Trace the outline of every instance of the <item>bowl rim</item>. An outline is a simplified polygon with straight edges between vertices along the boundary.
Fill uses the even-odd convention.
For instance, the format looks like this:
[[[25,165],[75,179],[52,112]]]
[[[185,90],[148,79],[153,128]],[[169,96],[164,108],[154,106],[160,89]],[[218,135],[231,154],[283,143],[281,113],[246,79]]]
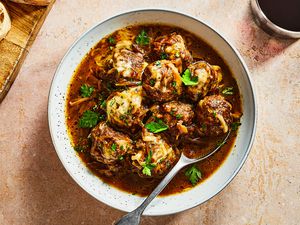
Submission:
[[[150,216],[159,216],[170,215],[185,211],[196,207],[206,202],[214,197],[220,193],[233,179],[238,173],[241,169],[247,159],[254,142],[256,132],[257,124],[258,111],[257,106],[257,100],[254,85],[249,71],[245,62],[240,54],[237,50],[228,40],[209,24],[193,16],[188,15],[183,12],[171,9],[163,8],[138,8],[136,9],[130,10],[120,13],[115,14],[115,15],[96,23],[88,29],[75,40],[68,49],[64,55],[61,59],[54,73],[51,83],[48,95],[48,107],[47,111],[48,123],[51,139],[55,150],[64,168],[76,183],[86,192],[93,197],[98,201],[113,208],[121,211],[128,212],[123,209],[112,205],[110,205],[105,202],[100,200],[96,196],[92,191],[85,189],[79,180],[73,175],[71,171],[64,162],[63,158],[62,153],[57,150],[58,148],[57,143],[54,142],[54,134],[51,127],[53,127],[50,116],[51,106],[51,101],[50,97],[54,91],[53,84],[58,78],[58,72],[61,68],[63,63],[77,43],[87,35],[87,34],[98,26],[103,24],[118,17],[134,13],[138,13],[142,12],[153,11],[171,13],[186,17],[195,21],[209,28],[227,44],[237,57],[237,59],[241,64],[246,73],[246,78],[249,83],[253,101],[254,112],[253,119],[253,128],[251,134],[250,140],[247,145],[245,154],[237,168],[227,181],[210,197],[206,200],[200,203],[190,207],[183,210],[174,210],[170,213],[152,214],[143,213],[143,215]]]

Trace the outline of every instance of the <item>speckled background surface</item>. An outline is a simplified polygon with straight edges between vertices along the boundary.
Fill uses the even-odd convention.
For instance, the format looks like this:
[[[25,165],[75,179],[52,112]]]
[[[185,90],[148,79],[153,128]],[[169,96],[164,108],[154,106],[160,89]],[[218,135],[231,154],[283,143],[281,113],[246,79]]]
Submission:
[[[122,12],[137,8],[157,7],[174,9],[192,15],[209,23],[232,42],[241,53],[249,68],[257,91],[259,114],[257,134],[254,146],[242,170],[226,189],[208,202],[191,210],[171,216],[143,218],[142,224],[147,225],[164,224],[168,225],[183,224],[194,225],[198,224],[211,225],[298,225],[300,220],[300,45],[300,41],[275,39],[266,34],[255,25],[250,15],[249,0],[212,0],[160,1],[133,0],[129,1],[87,0],[57,0],[29,53],[17,79],[0,107],[0,225],[31,224],[35,225],[48,224],[82,224],[109,225],[123,213],[98,202],[82,190],[65,171],[56,154],[49,135],[47,117],[47,99],[51,81],[58,63],[70,45],[79,35],[97,22]]]

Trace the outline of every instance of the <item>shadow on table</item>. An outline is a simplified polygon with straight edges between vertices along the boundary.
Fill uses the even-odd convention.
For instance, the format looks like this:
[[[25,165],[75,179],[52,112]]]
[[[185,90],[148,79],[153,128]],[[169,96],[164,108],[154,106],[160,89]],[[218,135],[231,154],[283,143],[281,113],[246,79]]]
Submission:
[[[28,166],[23,172],[22,176],[25,180],[24,189],[24,200],[27,204],[24,209],[26,217],[23,219],[33,225],[48,224],[55,225],[68,224],[109,225],[122,216],[124,213],[105,205],[92,197],[79,187],[66,172],[57,156],[51,141],[50,135],[48,129],[47,115],[46,110],[41,117],[36,120],[35,127],[32,134],[27,134],[31,138],[29,147],[30,151],[25,151]],[[200,206],[182,213],[174,215],[158,217],[143,217],[141,224],[148,225],[154,225],[161,224],[165,225],[178,224],[199,224],[200,221],[207,225],[216,225],[216,223],[211,219],[215,217],[215,210],[221,207],[216,201],[211,201]],[[218,210],[220,215],[223,210]],[[217,201],[221,201],[220,196]],[[194,220],[199,217],[199,220]]]
[[[247,11],[242,20],[238,24],[237,31],[238,29],[238,35],[237,44],[248,65],[251,67],[259,66],[263,64],[270,59],[275,57],[281,54],[291,45],[297,41],[297,39],[285,39],[271,36],[259,27],[255,23],[251,12],[250,5]]]

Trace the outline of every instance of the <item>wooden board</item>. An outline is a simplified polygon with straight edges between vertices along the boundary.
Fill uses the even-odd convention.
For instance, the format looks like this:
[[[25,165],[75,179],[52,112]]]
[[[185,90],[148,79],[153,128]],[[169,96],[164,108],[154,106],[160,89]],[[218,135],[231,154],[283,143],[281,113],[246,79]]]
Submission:
[[[34,6],[23,4],[19,4],[11,2],[7,0],[6,1],[2,1],[6,6],[11,18],[12,23],[12,27],[7,36],[0,43],[0,104],[4,98],[9,90],[14,81],[17,76],[21,66],[33,42],[43,23],[55,0],[53,0],[51,4],[47,6]]]

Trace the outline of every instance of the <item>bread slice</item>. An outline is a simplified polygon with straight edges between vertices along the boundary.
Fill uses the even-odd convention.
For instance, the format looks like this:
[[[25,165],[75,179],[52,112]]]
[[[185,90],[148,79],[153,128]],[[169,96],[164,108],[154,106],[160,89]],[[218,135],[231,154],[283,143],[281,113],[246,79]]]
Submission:
[[[49,5],[52,0],[10,0],[17,3],[20,3],[34,5],[41,5],[41,6],[45,5]]]
[[[11,21],[8,13],[4,5],[0,2],[0,41],[4,38],[11,28]]]

